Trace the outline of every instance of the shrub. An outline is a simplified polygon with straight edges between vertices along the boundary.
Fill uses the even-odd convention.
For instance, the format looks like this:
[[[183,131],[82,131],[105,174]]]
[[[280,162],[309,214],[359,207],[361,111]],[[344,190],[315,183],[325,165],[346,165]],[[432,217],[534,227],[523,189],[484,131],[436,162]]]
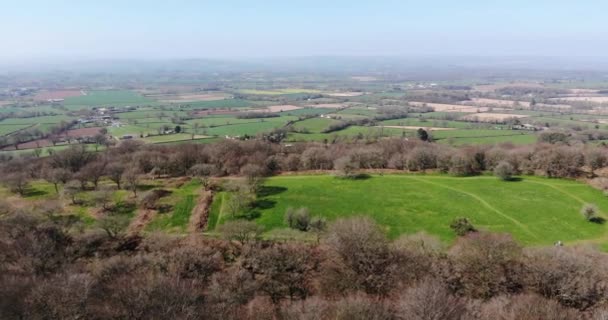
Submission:
[[[288,208],[285,215],[285,218],[290,228],[295,229],[302,231],[308,231],[311,227],[311,219],[309,211],[307,208],[302,208],[295,210],[292,208]]]
[[[146,209],[158,209],[157,202],[159,199],[168,195],[172,192],[167,190],[161,189],[156,189],[148,192],[144,195],[141,201],[141,206]]]
[[[334,162],[334,167],[338,172],[338,176],[344,178],[357,178],[357,171],[359,168],[359,164],[352,160],[350,156],[346,156],[336,159]]]
[[[459,236],[463,236],[469,233],[475,232],[477,231],[471,222],[466,218],[455,218],[450,225],[450,228],[455,231],[455,233]]]
[[[602,222],[603,220],[602,218],[598,216],[598,211],[599,211],[596,205],[588,203],[587,203],[585,204],[584,204],[580,211],[587,221],[592,222]]]
[[[514,173],[514,169],[512,165],[509,163],[505,161],[501,161],[494,169],[494,175],[500,179],[504,181],[508,181],[511,180]]]

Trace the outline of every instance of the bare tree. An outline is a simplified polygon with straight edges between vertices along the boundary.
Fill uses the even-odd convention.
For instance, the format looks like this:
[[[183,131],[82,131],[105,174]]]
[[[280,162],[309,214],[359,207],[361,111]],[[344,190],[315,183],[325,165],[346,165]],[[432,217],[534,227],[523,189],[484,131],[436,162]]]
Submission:
[[[110,164],[106,167],[106,174],[108,175],[109,179],[116,183],[118,189],[121,189],[121,183],[125,169],[123,165],[115,162]]]
[[[62,191],[62,196],[71,200],[71,202],[73,205],[77,204],[76,197],[76,196],[81,190],[81,186],[79,182],[74,180],[70,181],[64,185],[64,187]]]
[[[126,187],[127,189],[132,191],[135,198],[136,196],[137,198],[137,189],[140,177],[140,173],[138,168],[136,166],[132,166],[126,170],[124,174],[124,178]]]
[[[6,175],[2,180],[11,191],[12,192],[17,193],[22,196],[24,195],[27,190],[29,186],[30,179],[26,172],[14,172]]]
[[[397,305],[399,319],[418,320],[467,319],[471,316],[467,314],[467,306],[465,302],[459,298],[452,295],[444,285],[437,280],[432,279],[428,279],[409,289],[399,298]]]
[[[220,226],[219,230],[223,237],[224,238],[230,240],[235,240],[243,244],[259,239],[264,229],[256,223],[251,221],[241,220],[236,220],[234,221],[229,221]]]

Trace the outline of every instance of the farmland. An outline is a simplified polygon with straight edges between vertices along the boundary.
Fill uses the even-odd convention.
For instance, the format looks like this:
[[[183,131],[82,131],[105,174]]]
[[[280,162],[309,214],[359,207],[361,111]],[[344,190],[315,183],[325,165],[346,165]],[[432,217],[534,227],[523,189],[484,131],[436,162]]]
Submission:
[[[65,98],[65,103],[66,107],[74,109],[85,106],[111,106],[109,105],[121,106],[137,104],[143,104],[152,102],[153,100],[145,98],[131,91],[123,90],[111,90],[107,91],[89,91],[84,95]]]
[[[47,229],[69,244],[59,261],[78,261],[66,273],[91,265],[90,270],[127,270],[116,282],[134,278],[134,272],[150,275],[148,267],[175,274],[187,284],[201,278],[201,291],[216,293],[251,280],[264,284],[268,270],[313,272],[310,283],[321,283],[316,274],[360,275],[361,271],[326,268],[346,268],[341,257],[353,257],[354,248],[380,265],[379,274],[388,278],[396,269],[404,281],[426,278],[429,270],[451,268],[474,255],[480,256],[471,266],[477,268],[507,256],[510,262],[498,266],[520,266],[523,261],[543,274],[547,269],[545,251],[571,259],[573,251],[583,258],[603,256],[608,249],[608,148],[608,110],[602,100],[608,93],[599,83],[593,91],[585,91],[587,83],[571,83],[575,91],[557,83],[517,82],[496,79],[428,81],[402,80],[413,75],[326,76],[219,72],[209,76],[193,72],[178,80],[164,73],[157,79],[131,78],[115,83],[95,82],[13,89],[1,97],[0,116],[0,226],[9,230],[39,230],[44,232],[7,232],[2,236],[28,235],[21,243],[48,244]],[[603,270],[601,260],[586,260],[582,277],[597,279],[587,270]],[[62,270],[46,280],[49,288],[61,288],[64,277]],[[233,274],[261,264],[261,272],[247,274],[244,281]],[[550,261],[555,272],[572,272],[559,260]],[[123,265],[123,259],[138,259],[145,264]],[[26,262],[40,252],[29,250]],[[183,292],[178,288],[168,286],[170,294]],[[446,269],[457,277],[466,272]],[[146,277],[136,282],[146,284],[152,280]],[[593,101],[566,98],[594,97]],[[360,279],[371,279],[364,271]]]
[[[608,240],[605,226],[587,222],[578,212],[585,202],[595,203],[603,212],[608,212],[608,200],[601,192],[581,183],[564,180],[552,180],[525,176],[521,181],[505,182],[486,176],[463,178],[429,175],[375,175],[368,179],[358,180],[341,179],[331,176],[285,176],[270,178],[265,184],[262,192],[269,194],[260,200],[264,205],[258,209],[260,215],[255,222],[264,226],[271,235],[275,229],[287,228],[284,215],[288,207],[307,207],[313,216],[320,216],[332,220],[342,217],[365,215],[372,217],[381,225],[391,237],[424,231],[437,236],[446,241],[452,241],[455,236],[448,226],[455,217],[468,217],[475,226],[488,231],[512,233],[517,240],[529,245],[549,245],[557,241],[572,243],[587,241],[602,243]],[[222,204],[230,195],[221,193],[212,206],[210,229],[215,227],[213,222],[217,221],[218,226],[231,217]]]
[[[150,85],[143,88],[130,88],[44,89],[33,92],[28,98],[0,107],[0,114],[6,114],[0,121],[0,141],[5,146],[3,152],[11,152],[15,143],[22,140],[23,148],[48,147],[50,143],[40,143],[63,126],[62,130],[89,127],[106,127],[108,139],[115,143],[126,137],[140,140],[145,143],[181,143],[193,140],[210,139],[246,139],[259,138],[272,131],[282,130],[286,132],[285,142],[373,141],[389,137],[416,138],[418,128],[428,129],[434,142],[453,145],[514,143],[512,144],[534,144],[540,131],[549,129],[608,130],[608,116],[603,115],[601,102],[605,97],[598,91],[560,91],[536,98],[529,95],[511,97],[497,94],[501,90],[554,90],[545,85],[521,82],[470,87],[460,98],[438,99],[441,95],[460,95],[458,92],[422,84],[394,91],[378,88],[379,79],[372,81],[362,81],[356,76],[343,78],[340,86],[320,82],[307,82],[306,86],[287,80],[282,86],[245,81],[206,90],[193,85]],[[578,101],[588,96],[569,96],[575,94],[587,94],[592,100]],[[51,103],[43,98],[61,98]],[[602,134],[596,138],[607,140]]]

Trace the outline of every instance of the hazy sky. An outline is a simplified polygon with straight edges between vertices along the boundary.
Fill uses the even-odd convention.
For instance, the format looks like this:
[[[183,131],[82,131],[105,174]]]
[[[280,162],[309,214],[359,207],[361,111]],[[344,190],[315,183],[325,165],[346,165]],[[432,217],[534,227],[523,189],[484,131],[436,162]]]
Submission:
[[[200,1],[104,0],[1,0],[0,13],[0,59],[6,61],[36,58],[199,58],[334,55],[500,55],[603,56],[608,53],[608,0],[500,0],[400,1],[382,0],[368,1],[296,0]]]

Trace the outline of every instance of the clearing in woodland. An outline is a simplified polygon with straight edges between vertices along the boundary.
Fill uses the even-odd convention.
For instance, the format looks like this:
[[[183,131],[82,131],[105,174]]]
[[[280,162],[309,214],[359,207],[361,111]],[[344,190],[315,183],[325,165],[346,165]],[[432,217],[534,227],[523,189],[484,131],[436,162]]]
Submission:
[[[343,217],[367,215],[375,219],[391,237],[423,231],[438,236],[445,241],[452,241],[456,236],[449,226],[453,219],[466,216],[479,230],[511,233],[516,239],[527,245],[549,245],[559,241],[570,243],[584,240],[600,244],[606,241],[606,225],[587,222],[579,212],[584,203],[593,203],[604,213],[608,212],[608,199],[599,191],[585,184],[574,181],[533,177],[525,177],[518,181],[505,182],[490,176],[468,177],[464,178],[436,175],[418,175],[404,174],[376,176],[358,180],[343,179],[332,176],[281,176],[268,179],[262,191],[265,195],[257,200],[263,205],[254,209],[257,223],[264,226],[269,235],[287,227],[284,216],[288,207],[298,208],[307,207],[312,215],[334,220]],[[210,229],[230,219],[230,214],[221,211],[228,207],[220,202],[230,198],[228,194],[216,197],[210,213]]]

